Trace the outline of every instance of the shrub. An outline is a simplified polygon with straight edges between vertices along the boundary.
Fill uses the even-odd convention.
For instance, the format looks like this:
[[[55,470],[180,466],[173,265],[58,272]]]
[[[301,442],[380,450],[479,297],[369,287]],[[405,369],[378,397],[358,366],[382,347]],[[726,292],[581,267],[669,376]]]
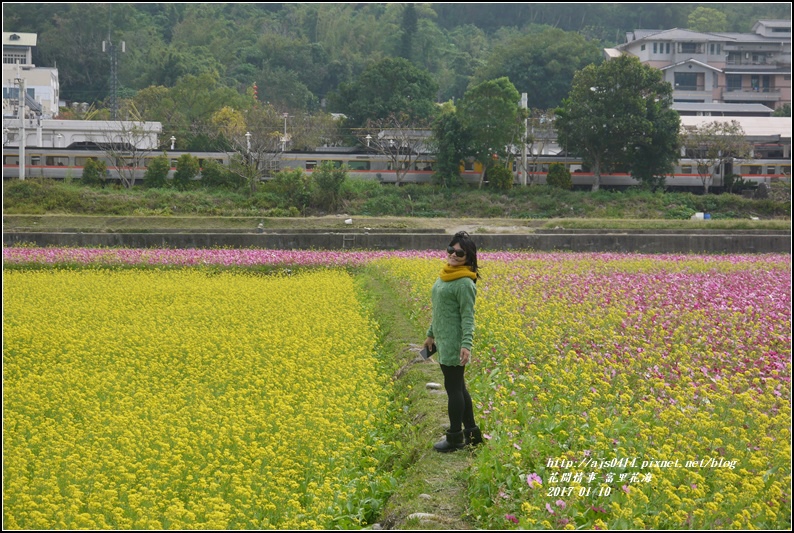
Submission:
[[[153,159],[149,165],[144,175],[144,185],[148,188],[161,188],[165,186],[169,171],[170,171],[170,161],[167,155],[165,153]]]
[[[81,181],[84,185],[104,187],[107,179],[107,170],[105,162],[92,158],[87,160],[84,166]]]
[[[203,185],[207,187],[224,188],[235,190],[245,185],[245,181],[243,177],[230,171],[218,162],[210,160],[205,160],[203,167],[201,169],[201,181]]]
[[[176,171],[173,180],[175,186],[180,190],[184,190],[190,187],[192,179],[198,175],[200,170],[198,159],[190,154],[184,154],[177,160],[176,167]]]
[[[499,190],[507,190],[512,189],[514,180],[513,173],[507,168],[500,164],[498,164],[487,170],[487,174],[489,185]]]
[[[311,198],[311,191],[312,177],[304,172],[303,169],[298,168],[281,171],[274,176],[270,186],[291,205],[297,207],[302,207],[307,205]]]
[[[322,208],[330,210],[336,210],[339,206],[341,198],[341,190],[347,178],[347,167],[335,168],[332,162],[326,161],[319,165],[312,173],[312,180],[314,180],[316,205]]]
[[[547,176],[547,185],[557,188],[567,190],[571,190],[573,186],[570,172],[562,163],[552,163],[550,166]]]

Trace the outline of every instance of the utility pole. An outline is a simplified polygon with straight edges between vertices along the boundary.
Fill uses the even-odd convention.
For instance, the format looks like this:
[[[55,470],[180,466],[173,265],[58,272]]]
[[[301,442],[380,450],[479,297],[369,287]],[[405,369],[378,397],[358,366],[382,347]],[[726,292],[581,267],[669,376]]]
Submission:
[[[527,152],[528,130],[528,116],[525,119],[525,127],[524,138],[522,144],[522,161],[520,177],[520,182],[522,186],[527,186]],[[528,93],[521,93],[521,109],[528,109]]]
[[[110,54],[110,87],[111,109],[111,120],[118,120],[118,51],[119,45],[114,45],[111,39],[112,33],[112,3],[109,9],[109,25],[107,41],[103,41],[102,46],[102,51]],[[125,42],[121,41],[120,46],[121,52],[125,54]]]
[[[110,87],[111,109],[111,116],[112,120],[118,120],[118,78],[117,74],[118,66],[118,50],[119,46],[114,44],[108,38],[108,41],[103,41],[102,48],[104,52],[108,52],[110,55]],[[120,45],[121,51],[123,54],[125,51],[125,43],[123,40]]]
[[[25,154],[26,134],[25,127],[26,89],[26,80],[19,74],[15,81],[18,86],[18,112],[20,121],[19,136],[19,177],[23,182],[25,179],[25,175],[26,165]]]

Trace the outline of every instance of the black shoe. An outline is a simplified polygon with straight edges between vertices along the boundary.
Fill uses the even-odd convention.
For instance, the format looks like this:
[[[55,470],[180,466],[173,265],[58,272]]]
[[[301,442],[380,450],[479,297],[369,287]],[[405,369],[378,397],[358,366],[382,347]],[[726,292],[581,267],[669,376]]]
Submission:
[[[453,452],[464,448],[465,447],[463,431],[453,432],[447,431],[445,438],[434,445],[435,450],[442,453]]]
[[[481,431],[476,425],[472,428],[467,429],[463,428],[465,446],[466,445],[476,446],[483,443],[483,439]]]

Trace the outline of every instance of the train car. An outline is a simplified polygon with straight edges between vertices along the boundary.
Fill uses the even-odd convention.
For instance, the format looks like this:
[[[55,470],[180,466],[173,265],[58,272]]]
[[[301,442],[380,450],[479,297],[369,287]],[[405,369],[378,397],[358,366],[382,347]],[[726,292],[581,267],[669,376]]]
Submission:
[[[309,173],[328,160],[336,167],[346,167],[350,176],[357,179],[375,180],[384,183],[431,183],[436,160],[430,155],[392,157],[388,155],[356,151],[349,148],[314,152],[290,152],[267,154],[260,162],[261,179],[269,180],[280,170],[299,168]],[[86,160],[93,159],[104,161],[107,167],[107,178],[111,181],[119,180],[118,169],[134,174],[136,184],[141,184],[147,168],[153,159],[163,154],[154,151],[125,157],[114,157],[101,150],[83,150],[48,148],[27,148],[26,153],[26,178],[80,179]],[[791,179],[791,161],[777,158],[739,160],[718,170],[710,186],[716,192],[724,185],[724,175],[734,173],[753,184],[768,183],[775,179]],[[528,159],[527,180],[528,184],[545,184],[550,165],[557,163],[564,165],[571,173],[573,185],[577,188],[591,188],[595,176],[579,158],[558,156],[533,156]],[[666,180],[666,186],[671,189],[692,190],[703,189],[703,184],[694,161],[681,158],[674,172]],[[639,184],[630,174],[603,172],[601,178],[601,187],[619,189]],[[19,153],[17,148],[5,148],[3,154],[3,179],[15,179],[19,177]],[[461,164],[461,175],[466,183],[478,184],[481,178],[482,168],[480,164],[470,159]],[[228,167],[233,156],[224,152],[191,152],[201,166],[207,161],[213,161]],[[189,152],[169,152],[172,174],[179,156]],[[513,168],[517,184],[519,179],[519,166],[514,159]]]

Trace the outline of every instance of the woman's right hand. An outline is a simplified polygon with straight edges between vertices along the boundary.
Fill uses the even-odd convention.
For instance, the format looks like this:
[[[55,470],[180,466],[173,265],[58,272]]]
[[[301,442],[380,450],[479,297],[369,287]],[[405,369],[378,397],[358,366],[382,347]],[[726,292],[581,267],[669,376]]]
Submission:
[[[433,337],[427,337],[423,345],[423,346],[427,348],[429,352],[435,344],[435,341]]]

